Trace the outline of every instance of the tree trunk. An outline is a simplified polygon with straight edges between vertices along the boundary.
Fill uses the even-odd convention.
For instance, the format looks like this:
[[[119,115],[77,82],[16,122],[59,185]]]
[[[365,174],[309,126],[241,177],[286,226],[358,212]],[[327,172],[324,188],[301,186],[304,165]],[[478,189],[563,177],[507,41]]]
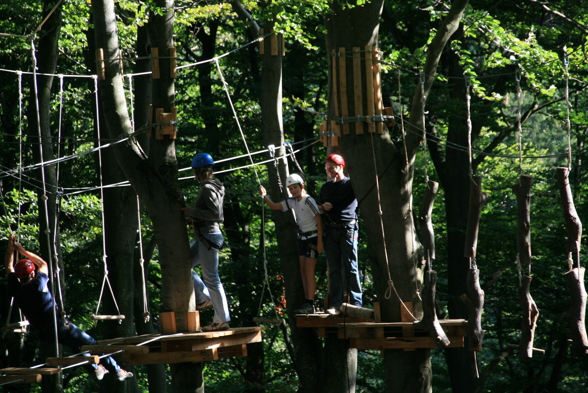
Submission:
[[[38,141],[38,148],[33,149],[33,157],[35,162],[39,163],[54,160],[54,154],[50,115],[51,111],[51,91],[54,77],[50,75],[35,75],[32,80],[28,112],[30,141]],[[56,233],[56,214],[57,174],[55,165],[43,165],[39,171],[35,171],[35,175],[38,181],[43,184],[43,191],[37,193],[39,212],[39,255],[48,262],[50,277],[54,277],[55,261],[54,237]],[[48,16],[39,33],[38,49],[35,54],[36,59],[34,66],[39,74],[55,74],[58,55],[58,45],[62,21],[62,12],[61,5],[54,10],[55,2],[51,0],[43,0],[43,19]],[[62,382],[62,376],[52,376],[43,381],[42,386],[43,392],[57,392]],[[47,348],[49,356],[55,356],[58,350],[53,344],[52,348]],[[56,293],[57,283],[54,279],[49,282],[53,293]]]
[[[195,310],[193,287],[190,271],[188,236],[181,208],[185,205],[177,183],[178,166],[175,154],[175,140],[170,138],[158,139],[153,136],[149,155],[133,140],[128,144],[118,144],[114,147],[116,156],[126,176],[146,207],[152,220],[162,268],[162,311],[175,311],[178,332],[188,331],[187,312]],[[105,68],[105,79],[98,82],[105,125],[112,139],[122,134],[129,135],[133,132],[127,109],[118,57],[119,51],[113,0],[98,0],[93,2],[93,10],[97,47],[104,52],[104,64],[97,64]],[[153,106],[169,114],[174,106],[174,84],[170,74],[171,64],[169,58],[172,45],[173,11],[173,2],[158,1],[156,5],[165,11],[162,15],[153,16],[150,26],[152,48],[159,48],[160,79],[153,79]],[[203,392],[201,365],[182,363],[172,366],[172,387],[174,392]]]

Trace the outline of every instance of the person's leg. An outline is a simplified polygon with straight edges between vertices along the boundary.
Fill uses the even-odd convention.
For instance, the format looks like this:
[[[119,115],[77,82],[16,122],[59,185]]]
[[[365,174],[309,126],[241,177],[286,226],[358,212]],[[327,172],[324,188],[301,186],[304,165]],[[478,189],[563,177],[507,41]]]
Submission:
[[[191,245],[190,252],[190,257],[192,269],[193,282],[195,295],[196,304],[202,304],[210,300],[210,295],[208,289],[198,274],[194,269],[194,267],[200,264],[199,256],[198,252],[199,248],[203,248],[205,245],[200,245],[201,242],[198,240]]]
[[[206,247],[204,242],[198,251],[200,261],[202,268],[203,281],[208,289],[214,310],[214,314],[213,323],[221,323],[230,321],[230,317],[227,299],[218,272],[219,259],[218,254],[219,250]],[[223,239],[221,232],[204,235],[214,243],[221,244]]]
[[[70,322],[61,329],[63,333],[60,337],[60,342],[69,347],[74,354],[80,353],[82,345],[96,345],[96,340],[71,322]],[[118,364],[112,357],[108,356],[101,359],[101,364],[117,373],[121,370],[120,366]],[[92,364],[93,369],[95,369],[99,366]]]
[[[316,280],[315,271],[317,258],[305,258],[305,264],[304,262],[305,269],[303,275],[303,281],[306,282],[305,289],[305,293],[307,301],[308,300],[314,301],[314,299],[316,288]]]
[[[303,291],[305,295],[305,299],[309,299],[307,295],[308,294],[307,289],[306,268],[306,257],[303,255],[299,255],[299,259],[300,271],[303,287]]]
[[[328,292],[329,296],[329,303],[328,301],[329,308],[339,309],[342,302],[343,293],[341,264],[341,255],[339,235],[339,230],[330,228],[327,231],[327,235],[325,239],[325,251],[327,259],[328,270],[329,288]]]
[[[357,224],[354,227],[347,230],[345,238],[341,241],[341,255],[343,266],[343,277],[348,294],[350,298],[349,301],[352,305],[358,306],[362,306],[362,291],[359,273],[358,264],[357,241],[358,229]]]

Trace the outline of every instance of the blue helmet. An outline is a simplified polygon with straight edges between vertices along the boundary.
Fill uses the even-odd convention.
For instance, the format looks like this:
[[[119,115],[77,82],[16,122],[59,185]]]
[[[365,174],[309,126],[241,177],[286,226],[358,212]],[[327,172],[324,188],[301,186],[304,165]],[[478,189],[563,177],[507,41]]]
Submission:
[[[192,168],[199,168],[208,165],[214,165],[214,161],[211,155],[207,153],[199,153],[194,156],[194,157],[192,161]]]

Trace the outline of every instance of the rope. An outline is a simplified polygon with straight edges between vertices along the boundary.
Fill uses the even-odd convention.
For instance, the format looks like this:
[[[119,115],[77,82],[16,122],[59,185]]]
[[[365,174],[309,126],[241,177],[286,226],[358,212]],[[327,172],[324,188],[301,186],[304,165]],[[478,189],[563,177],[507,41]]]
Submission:
[[[102,210],[101,208],[102,226],[102,236],[103,256],[102,256],[104,268],[104,277],[95,315],[98,315],[99,310],[105,286],[105,284],[108,284],[113,301],[119,315],[121,314],[110,282],[108,276],[109,272],[108,271],[106,249],[106,235],[104,205],[104,198],[103,175],[102,168],[103,164],[102,157],[102,149],[98,149],[99,167],[99,181],[101,186],[100,190]],[[99,115],[98,79],[95,76],[94,81],[94,88],[96,108],[96,125],[99,141],[101,137],[101,129]],[[118,323],[122,323],[121,319]]]
[[[400,67],[398,70],[398,100],[400,108],[399,112],[400,112],[401,133],[402,135],[403,144],[403,148],[405,156],[405,168],[408,168],[409,163],[408,154],[406,143],[406,135],[404,122],[402,102],[401,99],[401,78]]]
[[[143,251],[142,232],[141,219],[140,204],[140,200],[137,194],[137,207],[138,227],[139,245],[140,257],[139,261],[140,263],[142,282],[143,308],[143,314],[144,322],[148,323],[150,319],[150,313],[148,309],[148,302],[147,295],[145,274],[144,265],[144,256]]]
[[[254,164],[247,142],[240,123],[239,118],[237,114],[229,93],[228,86],[226,82],[219,63],[218,58],[215,58],[215,63],[225,91],[229,102],[237,125],[240,132],[243,143],[246,149],[248,155],[252,164]],[[253,168],[255,175],[259,185],[262,185],[260,180],[257,172],[255,168]]]
[[[425,87],[425,73],[421,71],[420,76],[420,86],[421,92],[422,120],[421,118],[422,124],[422,130],[424,131],[426,130],[425,125],[425,108],[426,104]],[[428,172],[427,145],[427,133],[423,131],[423,146],[424,152],[425,184],[429,180],[428,176]]]
[[[384,249],[384,253],[388,277],[388,287],[385,293],[385,299],[390,299],[393,290],[403,308],[404,307],[408,314],[412,316],[415,321],[417,320],[402,300],[397,290],[391,277],[388,255],[385,234],[385,229],[383,219],[383,215],[381,205],[381,198],[378,175],[375,150],[373,136],[374,133],[370,133],[371,140],[372,154],[373,161],[375,173],[377,195],[378,205],[378,212],[382,236],[383,245]]]
[[[58,191],[56,195],[56,211],[54,219],[54,227],[55,229],[53,239],[53,244],[55,263],[55,268],[59,302],[62,313],[65,315],[65,307],[60,277],[61,270],[59,264],[59,257],[60,253],[58,247],[58,236],[59,232],[58,230],[60,211],[61,213],[61,192]],[[63,95],[63,75],[60,75],[59,80],[60,89],[59,98],[59,106],[58,141],[61,141],[62,132]],[[60,173],[59,161],[56,166],[56,188],[59,185]],[[61,152],[61,142],[57,143],[57,157],[59,157]]]
[[[37,66],[36,51],[34,41],[34,36],[31,36],[31,49],[33,65],[33,80],[35,99],[37,127],[38,135],[40,143],[39,145],[40,161],[43,162],[44,158],[43,139],[40,116],[39,97],[38,84],[36,72]],[[53,278],[53,272],[52,253],[50,245],[51,243],[50,222],[49,218],[47,190],[45,168],[41,167],[40,172],[42,180],[42,197],[45,213],[45,222],[46,228],[45,232],[48,249],[48,261],[49,277]],[[54,326],[55,352],[58,358],[60,355],[60,350],[58,336],[57,315],[52,312]],[[51,285],[52,293],[55,293],[55,280],[51,280]]]

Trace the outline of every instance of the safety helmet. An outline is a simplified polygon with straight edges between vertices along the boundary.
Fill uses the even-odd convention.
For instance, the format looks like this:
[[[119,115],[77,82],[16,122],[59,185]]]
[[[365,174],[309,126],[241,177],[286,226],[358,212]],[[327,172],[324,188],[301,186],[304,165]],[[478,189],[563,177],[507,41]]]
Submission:
[[[304,184],[304,182],[301,176],[297,174],[292,174],[288,176],[286,180],[286,186],[289,187],[290,185],[297,184]]]
[[[194,157],[192,161],[192,168],[199,168],[208,165],[214,165],[214,161],[211,155],[207,153],[199,153],[194,156]]]
[[[24,279],[30,275],[34,270],[35,272],[35,265],[28,259],[23,259],[19,261],[18,261],[15,266],[15,273],[17,278],[20,279]]]
[[[335,154],[331,154],[326,157],[325,161],[329,161],[333,162],[338,165],[342,167],[345,167],[346,165],[345,161],[341,155]]]

